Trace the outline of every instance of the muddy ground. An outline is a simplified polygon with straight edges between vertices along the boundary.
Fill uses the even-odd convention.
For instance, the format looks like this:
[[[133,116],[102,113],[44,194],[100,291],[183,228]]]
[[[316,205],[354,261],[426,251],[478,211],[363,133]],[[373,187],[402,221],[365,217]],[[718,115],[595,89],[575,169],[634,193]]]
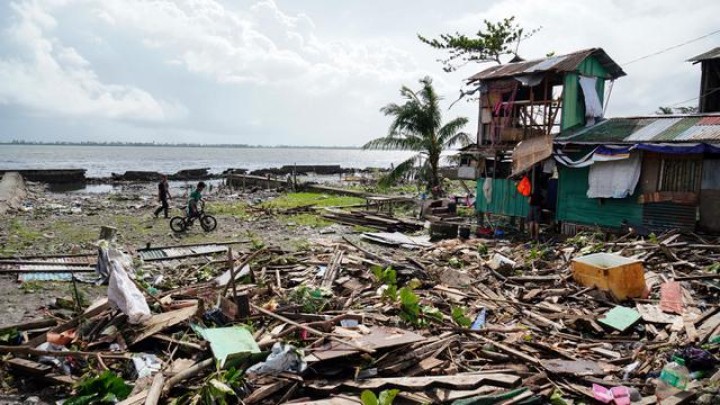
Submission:
[[[108,192],[83,191],[67,193],[51,193],[45,184],[29,183],[23,209],[6,215],[0,223],[0,257],[87,253],[94,253],[100,227],[104,225],[116,227],[118,231],[117,242],[129,251],[148,246],[162,246],[179,244],[233,241],[244,241],[249,244],[267,244],[295,250],[304,248],[312,241],[331,239],[365,230],[327,222],[312,214],[282,215],[282,210],[310,203],[322,205],[347,205],[364,201],[353,197],[328,196],[308,193],[286,194],[273,190],[235,190],[216,185],[206,193],[208,212],[217,218],[218,224],[216,231],[206,233],[197,225],[181,235],[171,231],[168,219],[154,217],[153,211],[158,207],[155,184],[128,184]],[[72,296],[72,283],[37,281],[18,283],[16,274],[2,274],[0,278],[0,294],[3,298],[3,304],[0,308],[0,324],[9,324],[40,317],[59,298]],[[170,215],[181,215],[188,191],[179,188],[171,189],[173,196]],[[83,283],[78,285],[82,294],[91,300],[105,295],[107,287]]]

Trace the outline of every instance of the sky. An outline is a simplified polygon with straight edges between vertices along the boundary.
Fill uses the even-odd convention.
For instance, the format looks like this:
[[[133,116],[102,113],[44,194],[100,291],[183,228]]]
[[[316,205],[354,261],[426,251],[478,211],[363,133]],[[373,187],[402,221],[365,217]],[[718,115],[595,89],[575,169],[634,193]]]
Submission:
[[[417,34],[431,37],[446,32],[476,33],[484,19],[497,20],[513,15],[524,28],[541,30],[520,44],[519,53],[525,60],[542,57],[551,51],[559,54],[601,46],[619,65],[720,29],[720,2],[711,0],[506,0],[496,1],[442,0],[151,0],[0,0],[0,140],[63,141],[187,142],[268,145],[359,145],[386,134],[389,120],[378,110],[389,102],[400,102],[399,89],[403,85],[417,88],[420,77],[431,76],[443,100],[444,118],[470,117],[466,132],[476,133],[477,105],[460,101],[449,110],[466,78],[489,65],[469,64],[453,73],[445,73],[437,59],[444,55],[417,40]],[[699,66],[684,61],[720,44],[720,33],[622,67],[628,75],[617,80],[610,96],[608,116],[648,115],[662,105],[695,105],[699,89]]]

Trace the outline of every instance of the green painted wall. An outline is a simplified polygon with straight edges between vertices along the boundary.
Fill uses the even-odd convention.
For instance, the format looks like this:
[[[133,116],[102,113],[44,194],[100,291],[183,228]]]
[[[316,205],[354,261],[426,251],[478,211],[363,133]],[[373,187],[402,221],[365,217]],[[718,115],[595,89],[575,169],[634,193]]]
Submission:
[[[492,200],[489,205],[484,197],[483,188],[485,178],[479,178],[477,181],[477,186],[476,211],[502,215],[526,217],[529,209],[529,198],[523,196],[517,191],[515,181],[508,179],[493,179],[493,185]]]
[[[631,224],[642,224],[642,205],[637,202],[638,195],[640,187],[638,186],[634,195],[624,199],[592,199],[587,197],[589,168],[572,169],[558,164],[559,176],[557,210],[557,220],[588,225],[596,225],[608,227],[619,227],[624,219]]]
[[[564,83],[563,105],[561,121],[561,131],[579,125],[584,125],[585,121],[584,116],[585,111],[584,106],[584,101],[579,88],[579,74],[598,77],[597,84],[597,91],[602,104],[604,101],[604,91],[605,79],[608,75],[606,69],[593,57],[587,57],[578,67],[578,72],[565,74]]]

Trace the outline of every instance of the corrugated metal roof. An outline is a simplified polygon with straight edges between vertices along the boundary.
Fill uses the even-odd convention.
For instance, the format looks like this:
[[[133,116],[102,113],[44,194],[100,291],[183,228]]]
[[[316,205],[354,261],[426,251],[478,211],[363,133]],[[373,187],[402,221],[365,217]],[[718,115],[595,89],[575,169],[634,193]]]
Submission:
[[[556,137],[554,142],[565,143],[592,144],[625,143],[659,143],[663,142],[720,143],[720,114],[705,114],[701,115],[671,116],[636,117],[610,118],[588,128],[579,128],[567,131]]]
[[[716,48],[701,54],[688,59],[688,62],[692,62],[695,63],[700,62],[704,60],[716,59],[720,58],[720,47],[716,47]]]
[[[577,70],[579,65],[590,56],[594,56],[608,71],[613,79],[626,75],[621,67],[608,56],[602,48],[592,48],[564,55],[553,56],[546,58],[505,64],[491,67],[480,72],[472,76],[467,80],[471,82],[479,80],[498,79],[511,77],[524,74],[553,71],[554,72],[569,72]]]

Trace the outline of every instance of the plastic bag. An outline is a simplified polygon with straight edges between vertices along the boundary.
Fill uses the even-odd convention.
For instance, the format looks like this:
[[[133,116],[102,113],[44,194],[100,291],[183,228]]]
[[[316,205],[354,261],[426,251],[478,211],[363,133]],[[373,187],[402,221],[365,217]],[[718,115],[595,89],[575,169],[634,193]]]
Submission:
[[[130,324],[136,324],[144,322],[150,319],[151,315],[149,307],[142,293],[132,281],[120,260],[111,260],[109,264],[110,277],[108,287],[108,301],[114,306],[128,316]]]
[[[247,374],[257,374],[261,375],[265,374],[276,375],[284,371],[288,371],[292,372],[301,373],[306,369],[307,365],[303,358],[303,353],[293,346],[279,342],[274,344],[270,354],[265,361],[254,365],[247,370]]]

